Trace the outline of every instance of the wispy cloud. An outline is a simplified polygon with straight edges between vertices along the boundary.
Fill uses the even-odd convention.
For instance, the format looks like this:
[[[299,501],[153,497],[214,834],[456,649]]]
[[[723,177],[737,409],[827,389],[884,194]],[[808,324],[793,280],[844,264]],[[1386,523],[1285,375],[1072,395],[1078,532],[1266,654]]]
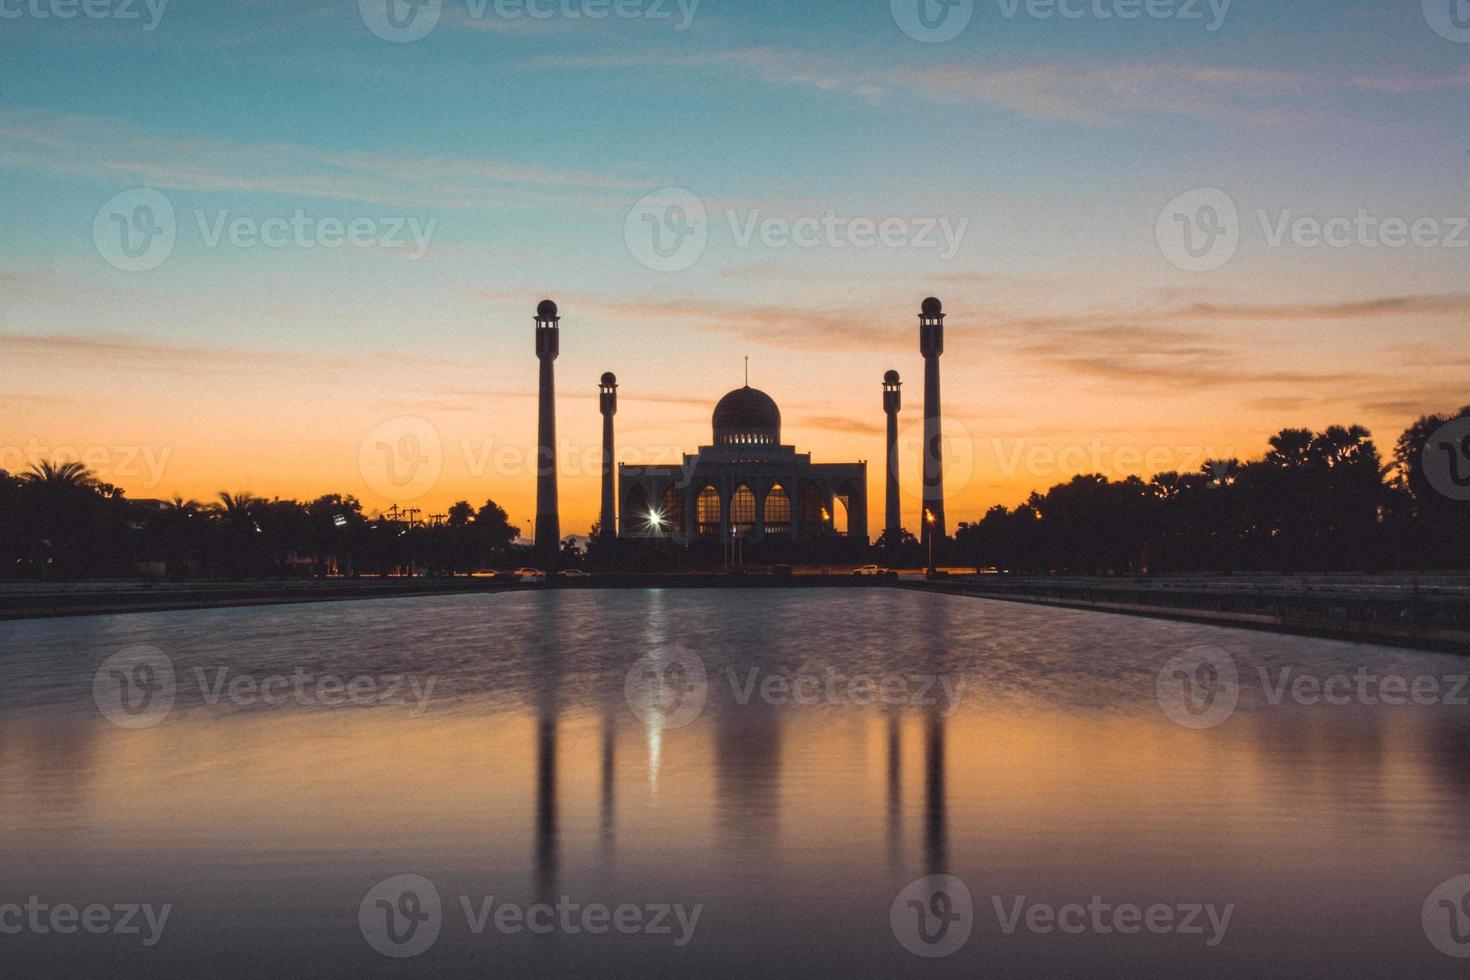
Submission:
[[[562,207],[582,201],[592,203],[601,194],[639,189],[646,183],[603,174],[531,166],[474,158],[325,149],[284,143],[244,144],[215,138],[163,136],[111,118],[57,115],[34,110],[0,109],[0,167],[80,176],[112,184],[143,183],[164,189],[264,193],[410,207],[498,209],[554,204]]]
[[[1411,94],[1470,87],[1470,68],[1447,75],[1335,76],[1256,67],[1128,64],[1079,66],[1050,62],[1002,65],[949,62],[879,68],[854,68],[865,59],[766,47],[679,54],[651,51],[610,55],[554,56],[528,59],[526,66],[590,70],[677,69],[696,71],[741,71],[764,81],[844,94],[874,103],[903,97],[950,105],[984,105],[1032,118],[1098,125],[1115,123],[1147,113],[1280,127],[1320,121],[1320,100],[1335,93]]]

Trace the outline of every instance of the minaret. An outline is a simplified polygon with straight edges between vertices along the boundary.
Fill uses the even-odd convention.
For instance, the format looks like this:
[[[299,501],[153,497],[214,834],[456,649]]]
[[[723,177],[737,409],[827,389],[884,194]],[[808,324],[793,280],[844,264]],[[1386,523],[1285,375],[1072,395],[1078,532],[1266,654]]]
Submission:
[[[901,409],[901,382],[899,372],[891,370],[885,373],[883,381],[883,405],[887,418],[886,515],[884,529],[884,542],[890,545],[897,545],[901,528],[898,432],[898,416]]]
[[[945,541],[946,527],[944,504],[940,380],[940,357],[944,351],[943,310],[939,299],[931,297],[923,301],[920,317],[920,348],[925,361],[925,388],[922,502],[924,511],[920,516],[924,546],[928,549],[931,534],[938,534],[937,543]]]
[[[614,479],[614,417],[617,411],[617,379],[613,373],[609,372],[603,375],[600,382],[600,408],[603,419],[601,536],[603,540],[611,540],[617,537],[616,502]]]
[[[560,553],[560,535],[556,455],[555,393],[554,362],[559,353],[559,318],[557,305],[549,299],[539,303],[536,315],[536,352],[540,363],[537,474],[538,478],[535,546],[539,559],[554,562]]]

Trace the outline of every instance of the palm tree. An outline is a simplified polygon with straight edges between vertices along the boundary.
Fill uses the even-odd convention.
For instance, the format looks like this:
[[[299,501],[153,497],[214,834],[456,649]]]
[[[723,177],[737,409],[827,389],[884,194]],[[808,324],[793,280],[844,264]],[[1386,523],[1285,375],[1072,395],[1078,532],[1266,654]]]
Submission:
[[[209,512],[219,520],[226,524],[236,526],[248,526],[247,522],[253,522],[255,513],[265,501],[249,492],[237,492],[233,494],[220,490],[217,502],[210,505]]]
[[[79,462],[60,462],[42,461],[32,466],[31,470],[21,477],[22,482],[28,485],[41,487],[50,490],[66,490],[95,487],[97,483],[95,476],[88,468]]]

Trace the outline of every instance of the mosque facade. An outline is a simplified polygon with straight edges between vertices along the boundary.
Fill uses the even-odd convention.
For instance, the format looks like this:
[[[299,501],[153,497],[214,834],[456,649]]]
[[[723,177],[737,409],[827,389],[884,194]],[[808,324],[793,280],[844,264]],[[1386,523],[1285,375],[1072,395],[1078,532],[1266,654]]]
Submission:
[[[712,445],[701,446],[696,454],[684,454],[681,466],[623,464],[618,467],[619,539],[668,538],[687,544],[724,538],[744,538],[756,541],[786,540],[795,542],[844,537],[868,543],[867,463],[813,463],[811,456],[781,442],[781,410],[767,393],[747,385],[728,393],[717,403],[712,416]]]

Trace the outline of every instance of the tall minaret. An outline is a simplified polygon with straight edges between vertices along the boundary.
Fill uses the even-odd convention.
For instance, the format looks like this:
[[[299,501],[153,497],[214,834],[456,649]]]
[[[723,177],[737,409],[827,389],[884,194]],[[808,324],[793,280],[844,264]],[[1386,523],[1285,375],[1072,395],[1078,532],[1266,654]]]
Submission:
[[[901,529],[898,432],[898,416],[901,409],[901,382],[899,373],[893,369],[885,373],[883,381],[883,405],[887,418],[886,491],[886,515],[884,529],[884,541],[888,544],[897,544]]]
[[[943,310],[939,299],[931,297],[923,301],[920,317],[920,348],[925,361],[925,388],[922,502],[924,510],[920,517],[923,535],[921,539],[927,550],[931,533],[938,535],[936,543],[945,541],[946,527],[944,504],[940,380],[940,357],[944,351]]]
[[[559,353],[559,318],[557,305],[549,299],[538,304],[536,316],[536,351],[540,364],[537,466],[538,483],[535,546],[538,557],[554,562],[560,553],[560,536],[557,477],[554,362]]]
[[[603,419],[602,480],[601,537],[605,540],[611,540],[617,537],[616,502],[614,479],[614,417],[617,411],[617,379],[613,373],[609,372],[603,375],[600,382],[600,408]]]

